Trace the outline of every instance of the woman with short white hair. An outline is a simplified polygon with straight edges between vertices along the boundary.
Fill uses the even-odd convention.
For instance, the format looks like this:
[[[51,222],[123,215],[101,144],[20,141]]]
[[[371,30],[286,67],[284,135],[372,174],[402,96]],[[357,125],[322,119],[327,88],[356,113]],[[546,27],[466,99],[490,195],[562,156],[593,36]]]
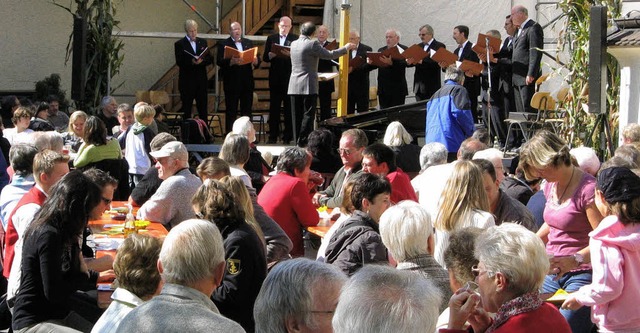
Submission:
[[[539,292],[549,268],[549,263],[544,244],[534,233],[519,225],[507,223],[492,227],[478,237],[475,248],[475,254],[479,261],[478,265],[470,268],[476,277],[477,292],[471,287],[459,289],[450,300],[450,317],[448,329],[441,329],[440,332],[467,332],[461,329],[467,320],[471,325],[474,332],[571,332],[568,324],[556,307],[543,301],[540,297]],[[496,313],[493,318],[487,313]]]
[[[389,208],[381,215],[379,225],[382,241],[397,263],[396,269],[412,271],[419,273],[432,282],[439,288],[443,296],[447,298],[451,296],[448,272],[439,265],[433,256],[435,246],[434,242],[433,227],[429,213],[416,202],[405,200],[396,205]],[[444,310],[448,304],[442,304],[440,311]]]
[[[256,131],[249,116],[244,116],[235,120],[232,127],[232,133],[246,137],[249,143],[249,158],[244,165],[243,169],[244,169],[250,178],[251,186],[256,189],[258,194],[268,179],[268,174],[272,169],[262,156],[255,143],[256,139]]]

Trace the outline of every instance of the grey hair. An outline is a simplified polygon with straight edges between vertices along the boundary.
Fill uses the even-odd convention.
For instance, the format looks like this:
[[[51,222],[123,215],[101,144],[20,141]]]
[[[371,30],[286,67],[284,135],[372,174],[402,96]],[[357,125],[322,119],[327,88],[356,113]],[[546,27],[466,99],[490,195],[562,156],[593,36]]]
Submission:
[[[341,288],[348,278],[335,266],[303,258],[297,258],[278,263],[267,276],[256,299],[253,312],[256,326],[256,332],[269,333],[286,333],[286,321],[291,318],[295,318],[300,323],[304,323],[312,328],[316,325],[311,314],[314,295],[330,286]]]
[[[36,132],[32,134],[33,140],[35,145],[39,151],[44,151],[42,150],[49,149],[58,152],[62,152],[64,144],[64,140],[61,134],[53,131],[46,131],[44,132]]]
[[[385,132],[383,142],[385,145],[393,147],[411,143],[413,139],[412,137],[401,123],[397,121],[394,121],[389,124]]]
[[[115,98],[111,96],[104,96],[101,100],[101,108],[103,108],[110,104],[112,100],[115,101]]]
[[[192,287],[199,281],[212,279],[215,275],[216,269],[220,264],[225,262],[223,242],[222,237],[216,225],[208,221],[195,219],[191,219],[180,223],[171,229],[165,239],[160,252],[159,260],[163,268],[162,277],[166,283],[172,283]]]
[[[487,31],[487,35],[500,39],[501,37],[501,35],[499,31],[497,30],[492,29],[492,30]]]
[[[160,132],[162,133],[159,133],[152,139],[150,143],[150,147],[151,151],[157,151],[159,150],[166,144],[173,141],[177,141],[178,140],[174,136],[170,134],[165,132]]]
[[[195,27],[197,30],[198,25],[196,21],[192,19],[187,19],[184,24],[184,29],[186,33],[190,27]]]
[[[595,152],[592,148],[583,146],[571,149],[570,153],[576,160],[581,170],[595,176],[599,169],[601,164],[599,159]]]
[[[472,159],[475,160],[480,159],[484,159],[490,161],[494,166],[503,164],[503,159],[504,155],[503,152],[495,148],[488,148],[479,151],[474,154]]]
[[[25,176],[33,173],[33,166],[35,155],[39,152],[35,145],[29,144],[17,144],[12,146],[11,147],[9,153],[9,161],[11,166],[16,174]]]
[[[246,136],[238,134],[230,133],[225,139],[222,145],[219,156],[228,163],[235,166],[243,165],[248,162],[249,157],[250,145],[248,140]]]
[[[411,258],[421,255],[427,254],[427,240],[433,233],[433,226],[430,215],[426,209],[422,207],[417,203],[409,200],[405,200],[387,209],[380,218],[379,227],[382,240],[384,244],[397,262],[404,262]]]
[[[485,266],[491,276],[498,272],[503,273],[508,281],[509,290],[518,295],[536,291],[541,287],[550,266],[544,244],[536,234],[522,226],[512,223],[504,223],[499,226],[490,227],[485,232],[478,236],[475,247],[475,255]]]
[[[358,271],[347,283],[343,288],[332,322],[335,333],[374,332],[434,332],[442,297],[440,292],[432,282],[426,279],[422,275],[407,271],[397,270],[387,266],[375,265],[367,265]]]
[[[419,28],[419,31],[423,29],[426,29],[428,34],[432,36],[434,35],[434,29],[429,24],[425,24]]]
[[[248,116],[244,116],[235,120],[232,127],[232,132],[235,134],[243,135],[248,137],[249,132],[253,128],[253,124]]]
[[[460,84],[463,84],[464,80],[464,72],[458,68],[454,65],[450,65],[452,66],[447,67],[444,77],[444,80],[451,80],[456,82]]]
[[[118,105],[117,110],[117,114],[120,114],[126,112],[132,112],[134,111],[130,104],[126,103],[122,103]]]
[[[513,8],[516,13],[522,13],[527,16],[528,16],[528,10],[525,6],[519,5],[517,5]]]
[[[358,30],[352,30],[349,32],[354,34],[359,38],[360,38],[360,34]]]
[[[401,33],[396,29],[394,28],[390,28],[386,30],[386,33],[392,32],[397,36],[400,41],[401,37]]]
[[[447,163],[447,156],[448,152],[446,146],[441,143],[437,142],[431,142],[424,145],[421,149],[419,158],[422,172],[431,166]]]
[[[294,177],[296,169],[299,172],[303,171],[308,164],[310,164],[311,160],[310,154],[305,149],[297,147],[289,147],[282,152],[278,159],[277,166],[277,170],[280,172],[285,172]]]

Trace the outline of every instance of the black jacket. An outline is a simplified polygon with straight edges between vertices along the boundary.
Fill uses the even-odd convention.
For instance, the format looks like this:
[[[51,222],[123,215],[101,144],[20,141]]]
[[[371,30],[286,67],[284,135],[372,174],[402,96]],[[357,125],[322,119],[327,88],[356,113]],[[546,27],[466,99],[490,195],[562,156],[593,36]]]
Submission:
[[[350,276],[366,264],[373,263],[383,263],[388,262],[387,254],[387,250],[382,241],[379,231],[377,223],[371,219],[368,215],[360,211],[356,210],[350,218],[344,222],[342,226],[336,231],[330,240],[325,253],[325,261],[335,265],[339,268],[346,274]]]
[[[400,60],[392,59],[393,63],[391,66],[378,68],[378,95],[400,95],[404,96],[408,95],[408,91],[406,77],[405,75],[407,64],[405,60]],[[384,46],[377,51],[380,52],[387,50],[387,46]],[[397,45],[406,51],[407,46],[400,44]]]
[[[248,89],[252,92],[254,88],[253,64],[238,65],[230,66],[230,59],[224,59],[224,50],[226,46],[237,49],[235,43],[231,36],[218,44],[217,60],[216,62],[220,69],[220,72],[223,79],[224,86],[224,90],[236,90],[238,94],[240,90]],[[251,40],[242,37],[240,41],[244,51],[253,48],[253,44]],[[259,61],[257,66],[259,66]]]
[[[438,63],[433,60],[429,57],[426,57],[421,64],[416,64],[415,67],[413,89],[414,94],[421,94],[424,96],[432,96],[442,85],[441,73],[442,71]],[[446,48],[444,44],[434,39],[429,45],[427,52],[430,50],[436,51],[441,48]],[[424,48],[424,43],[417,44]]]

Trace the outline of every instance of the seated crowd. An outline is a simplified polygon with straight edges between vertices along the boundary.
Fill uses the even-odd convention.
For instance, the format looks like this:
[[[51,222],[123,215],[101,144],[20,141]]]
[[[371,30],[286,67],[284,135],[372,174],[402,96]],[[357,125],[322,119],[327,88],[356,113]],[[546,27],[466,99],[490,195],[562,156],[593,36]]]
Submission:
[[[616,150],[615,156],[601,165],[591,148],[572,149],[553,132],[539,131],[522,146],[517,167],[506,173],[501,152],[470,136],[461,143],[454,162],[443,143],[430,143],[418,148],[400,122],[391,124],[383,142],[370,142],[362,129],[348,129],[335,141],[331,132],[322,129],[310,134],[308,148],[288,147],[278,157],[274,174],[255,146],[255,131],[248,116],[236,120],[218,155],[191,166],[186,145],[167,133],[158,133],[154,108],[146,103],[119,106],[108,96],[96,117],[77,110],[67,119],[43,108],[35,121],[41,123],[56,119],[50,126],[67,134],[29,129],[30,110],[18,106],[11,120],[16,129],[4,132],[12,148],[0,157],[7,181],[0,194],[2,261],[0,323],[16,332],[144,332],[183,331],[206,332],[543,332],[640,331],[640,316],[634,305],[640,293],[633,285],[640,267],[640,151],[632,139]],[[138,209],[136,218],[160,223],[169,231],[164,240],[140,234],[127,237],[114,255],[97,258],[87,243],[89,220],[99,219],[113,200],[126,200]],[[116,287],[107,310],[98,307],[95,285],[115,279]],[[328,224],[316,256],[307,228]],[[569,293],[565,301],[555,304],[544,300],[561,289]],[[100,170],[101,161],[119,160],[118,170]],[[316,168],[334,176],[320,187]]]

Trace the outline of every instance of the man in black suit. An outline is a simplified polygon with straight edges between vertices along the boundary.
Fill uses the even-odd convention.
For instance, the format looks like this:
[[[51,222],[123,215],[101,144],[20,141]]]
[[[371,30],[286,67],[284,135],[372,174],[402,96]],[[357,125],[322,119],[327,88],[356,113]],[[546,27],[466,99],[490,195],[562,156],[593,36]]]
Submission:
[[[479,63],[478,55],[472,50],[473,44],[472,42],[468,41],[469,31],[469,27],[462,25],[460,25],[453,28],[453,38],[459,46],[452,52],[458,56],[458,61],[468,60]],[[479,76],[475,76],[465,73],[464,86],[467,90],[471,104],[471,108],[475,123],[478,123],[479,119],[479,114],[477,104],[478,97],[480,94],[480,83]]]
[[[284,16],[280,18],[278,26],[279,33],[268,36],[265,46],[263,60],[271,64],[269,71],[270,103],[269,124],[269,143],[276,143],[279,136],[280,117],[281,105],[284,104],[284,126],[283,141],[286,145],[292,140],[293,136],[291,109],[291,102],[287,94],[288,87],[292,69],[291,60],[289,56],[282,57],[271,51],[272,45],[276,44],[284,46],[290,46],[291,42],[298,39],[298,35],[289,33],[292,25],[290,17]]]
[[[184,26],[186,34],[185,38],[180,39],[174,45],[176,63],[179,68],[179,88],[182,104],[183,120],[193,117],[191,111],[194,99],[196,102],[199,118],[207,122],[207,104],[208,100],[207,91],[208,80],[206,66],[212,64],[213,61],[208,49],[208,45],[206,41],[197,37],[197,23],[191,19],[187,19]]]
[[[242,37],[242,27],[237,21],[230,24],[230,37],[219,43],[219,47],[217,55],[217,61],[223,81],[226,108],[225,127],[227,133],[231,132],[234,120],[236,120],[239,102],[242,116],[251,116],[254,86],[253,69],[259,65],[259,57],[254,57],[253,62],[248,64],[240,65],[240,58],[236,57],[228,59],[224,59],[224,48],[228,47],[243,51],[253,48],[253,44],[251,40]]]
[[[511,19],[514,25],[519,27],[518,31],[515,35],[513,43],[512,66],[513,75],[512,76],[516,109],[520,112],[534,112],[529,103],[535,91],[535,83],[541,74],[541,69],[540,65],[542,54],[539,50],[543,48],[543,31],[541,26],[536,22],[528,18],[528,11],[524,6],[516,5],[511,9]]]
[[[352,29],[349,36],[349,42],[357,45],[355,50],[350,51],[349,56],[350,60],[348,84],[348,103],[347,114],[353,114],[356,110],[356,105],[358,113],[368,111],[369,107],[369,88],[370,84],[369,79],[369,73],[370,69],[366,62],[367,56],[367,52],[371,52],[372,48],[360,42],[360,35],[358,31]],[[357,66],[352,65],[352,61],[357,57],[361,58],[361,64]]]
[[[504,39],[499,53],[494,55],[496,59],[496,69],[499,75],[499,90],[502,95],[504,103],[504,111],[507,116],[511,112],[515,112],[514,94],[512,84],[512,64],[513,40],[516,30],[517,30],[511,19],[509,14],[505,19],[504,28],[507,34],[507,35]]]
[[[408,92],[406,78],[405,74],[407,65],[406,60],[398,60],[383,56],[381,59],[387,66],[378,68],[378,95],[380,108],[383,109],[404,104]],[[398,48],[401,54],[407,47],[399,43],[400,37],[400,33],[394,29],[388,29],[385,34],[386,46],[380,48],[377,52],[382,52],[388,49],[394,48]]]
[[[319,81],[319,87],[318,98],[320,106],[320,119],[323,120],[330,118],[332,114],[331,109],[331,95],[335,90],[335,84],[333,79],[325,81]],[[318,73],[325,73],[334,72],[334,70],[338,65],[336,61],[331,59],[319,59],[318,66]],[[317,26],[317,38],[321,46],[326,48],[329,43],[328,39],[329,35],[328,27],[324,25]]]
[[[410,66],[415,65],[414,81],[413,86],[413,92],[415,93],[416,101],[422,101],[428,99],[440,88],[442,83],[441,76],[441,69],[438,63],[434,61],[429,56],[422,59],[407,59],[407,62]],[[444,44],[434,39],[434,30],[430,25],[426,24],[419,28],[419,36],[422,42],[417,45],[421,46],[428,54],[432,50],[436,51],[441,48],[445,48]]]

